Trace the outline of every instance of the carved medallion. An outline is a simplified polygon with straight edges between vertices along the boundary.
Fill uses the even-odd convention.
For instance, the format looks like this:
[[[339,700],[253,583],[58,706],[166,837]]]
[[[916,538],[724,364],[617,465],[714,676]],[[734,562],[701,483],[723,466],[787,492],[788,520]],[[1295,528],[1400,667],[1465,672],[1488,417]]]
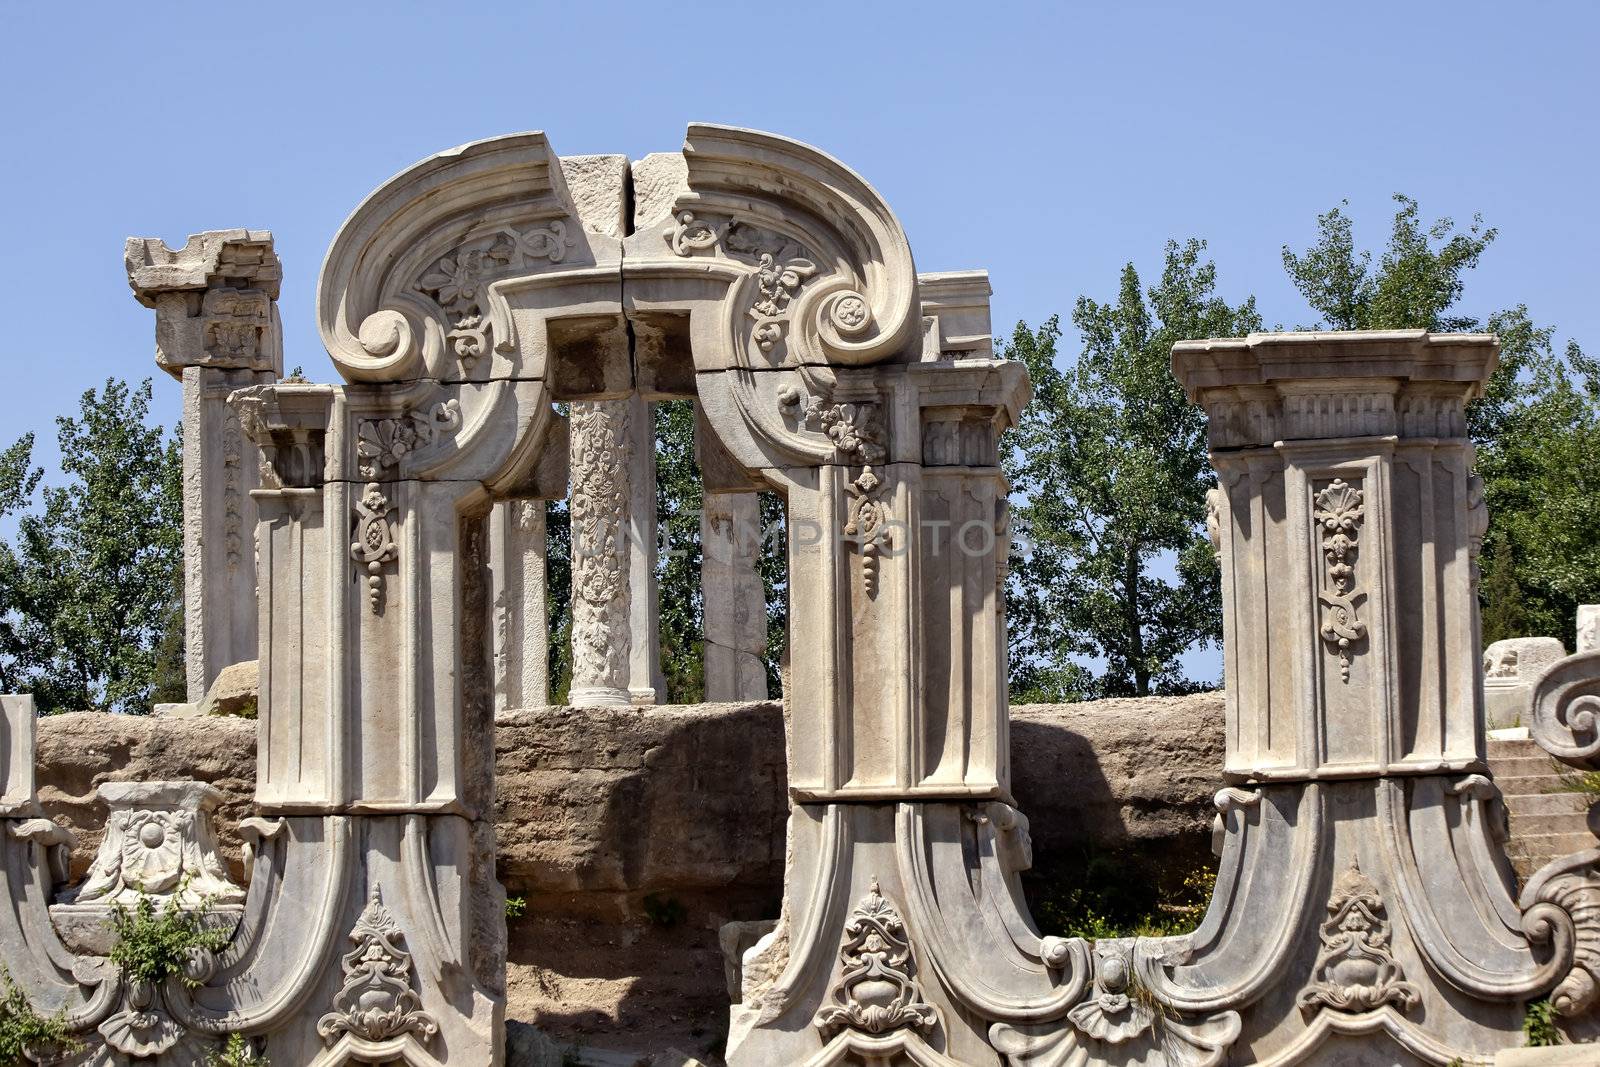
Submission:
[[[381,1042],[405,1034],[415,1034],[425,1041],[437,1034],[438,1026],[432,1016],[421,1008],[421,1002],[411,983],[411,955],[401,947],[404,937],[394,917],[382,903],[380,890],[376,888],[349,936],[356,947],[342,958],[342,967],[345,978],[334,998],[334,1010],[321,1018],[317,1025],[318,1034],[329,1044],[344,1032],[367,1042]]]
[[[914,975],[912,955],[900,914],[882,894],[875,879],[867,895],[855,908],[846,924],[839,957],[843,969],[831,992],[832,1003],[822,1007],[813,1021],[826,1037],[839,1029],[850,1028],[876,1035],[907,1027],[929,1034],[940,1022],[936,1009],[926,1003]]]
[[[1321,1007],[1347,1012],[1365,1012],[1393,1003],[1403,1011],[1414,1008],[1421,998],[1417,988],[1406,980],[1390,948],[1391,932],[1377,888],[1354,863],[1337,879],[1327,907],[1329,915],[1320,928],[1321,945],[1313,971],[1313,983],[1298,996],[1301,1009],[1308,1011]]]
[[[376,613],[382,606],[384,589],[383,566],[398,558],[398,548],[388,516],[391,506],[379,483],[369,481],[355,504],[357,514],[355,536],[350,548],[351,556],[365,572],[371,610]]]

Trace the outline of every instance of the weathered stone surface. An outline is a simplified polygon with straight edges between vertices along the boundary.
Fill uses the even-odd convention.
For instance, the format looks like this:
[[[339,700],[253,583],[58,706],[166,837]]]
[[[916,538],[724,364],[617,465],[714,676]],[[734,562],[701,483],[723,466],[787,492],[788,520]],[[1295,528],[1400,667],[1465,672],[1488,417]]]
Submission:
[[[499,717],[496,727],[498,872],[510,895],[525,897],[524,917],[509,922],[508,1016],[550,1033],[556,1057],[571,1044],[649,1052],[675,1046],[700,1056],[725,1028],[728,998],[719,929],[726,923],[769,920],[778,912],[788,812],[781,707],[767,702],[635,709],[524,708]],[[1055,870],[1078,861],[1082,849],[1133,849],[1153,857],[1204,855],[1220,768],[1222,696],[1208,695],[1013,708],[1014,776],[1018,805],[1032,817],[1038,866]],[[223,795],[215,826],[231,878],[241,880],[239,820],[250,813],[257,724],[236,718],[169,719],[75,712],[39,720],[40,797],[46,812],[78,834],[72,870],[81,877],[98,847],[106,811],[94,792],[101,782],[191,778],[208,783]],[[539,1064],[531,1039],[508,1027],[508,1062]]]
[[[199,708],[199,714],[203,716],[222,715],[232,715],[252,718],[256,715],[258,692],[258,663],[254,659],[227,666],[220,671],[208,690]]]
[[[1535,683],[1544,670],[1566,656],[1566,652],[1560,639],[1546,637],[1510,638],[1493,643],[1484,650],[1483,658],[1485,721],[1490,729],[1506,728],[1526,725],[1529,720],[1529,704]]]
[[[1020,809],[1029,816],[1037,860],[1085,844],[1112,846],[1135,844],[1159,847],[1176,840],[1206,841],[1215,812],[1210,801],[1221,784],[1223,694],[1219,691],[1176,697],[1105,700],[1082,704],[1018,706],[1012,709],[1013,783]]]
[[[238,823],[249,814],[255,775],[256,728],[254,722],[233,718],[201,719],[169,719],[82,712],[47,716],[39,721],[38,757],[40,778],[39,799],[47,815],[74,831],[77,838],[70,865],[74,879],[83,877],[99,848],[108,809],[96,790],[104,783],[191,779],[211,785],[221,794],[215,822],[222,854],[235,883],[243,880]]]

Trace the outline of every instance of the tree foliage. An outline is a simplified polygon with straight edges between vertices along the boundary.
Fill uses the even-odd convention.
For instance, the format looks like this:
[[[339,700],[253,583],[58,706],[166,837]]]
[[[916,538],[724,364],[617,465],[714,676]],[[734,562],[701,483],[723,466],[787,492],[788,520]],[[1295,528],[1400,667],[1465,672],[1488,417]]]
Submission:
[[[122,381],[108,380],[102,390],[83,393],[77,416],[57,419],[63,483],[41,486],[42,472],[33,465],[33,435],[27,435],[0,454],[0,518],[15,519],[15,537],[0,546],[0,689],[33,693],[44,711],[96,707],[142,713],[156,697],[181,699],[181,673],[169,665],[181,658],[182,485],[180,447],[176,436],[147,423],[152,392],[149,379],[135,390]],[[170,684],[176,674],[177,694],[158,690],[159,678]],[[175,626],[181,641],[170,639]]]
[[[1220,629],[1216,565],[1202,530],[1206,490],[1213,482],[1206,460],[1204,415],[1188,402],[1170,370],[1170,347],[1181,339],[1243,333],[1261,326],[1252,298],[1234,306],[1215,294],[1216,273],[1199,240],[1168,244],[1159,281],[1146,289],[1132,263],[1123,268],[1116,300],[1105,303],[1081,296],[1072,315],[1084,347],[1068,369],[1057,367],[1058,319],[1033,332],[1021,323],[1002,351],[1028,365],[1035,398],[1010,436],[1005,461],[1017,501],[1014,526],[1025,547],[1014,562],[1008,590],[1013,694],[1017,700],[1052,700],[1186,691],[1197,685],[1182,675],[1179,657],[1188,647],[1216,639]]]
[[[1411,329],[1494,332],[1501,342],[1501,359],[1481,398],[1468,406],[1468,430],[1476,446],[1476,469],[1483,479],[1490,522],[1483,549],[1481,594],[1485,642],[1514,636],[1567,635],[1578,605],[1600,596],[1600,463],[1600,369],[1572,340],[1558,353],[1552,328],[1535,326],[1525,303],[1477,317],[1459,309],[1468,275],[1498,235],[1476,216],[1464,232],[1446,217],[1422,227],[1416,201],[1396,195],[1398,204],[1387,246],[1373,271],[1371,252],[1356,252],[1351,221],[1338,207],[1319,217],[1317,241],[1302,254],[1283,248],[1285,268],[1308,303],[1323,317],[1314,328]]]
[[[1057,319],[1034,331],[1021,323],[1001,351],[1029,366],[1035,399],[1010,437],[1005,461],[1013,489],[1020,546],[1008,591],[1013,700],[1051,700],[1183,690],[1197,684],[1181,674],[1179,658],[1186,650],[1221,640],[1217,574],[1202,533],[1205,491],[1214,481],[1206,461],[1202,414],[1186,402],[1170,370],[1170,345],[1185,338],[1237,335],[1262,326],[1252,298],[1233,307],[1215,295],[1216,271],[1193,241],[1168,245],[1160,281],[1145,291],[1132,264],[1125,266],[1114,303],[1080,297],[1072,317],[1083,345],[1077,358],[1061,366]],[[1495,332],[1501,341],[1501,363],[1467,416],[1490,517],[1482,560],[1485,639],[1568,632],[1577,604],[1600,599],[1600,418],[1600,368],[1571,341],[1558,353],[1552,328],[1536,326],[1524,304],[1478,316],[1461,308],[1468,278],[1497,236],[1477,216],[1463,229],[1446,217],[1424,224],[1417,201],[1399,194],[1386,245],[1379,253],[1358,249],[1352,221],[1342,205],[1318,217],[1316,240],[1302,252],[1283,246],[1284,269],[1317,317],[1306,329],[1412,329]]]

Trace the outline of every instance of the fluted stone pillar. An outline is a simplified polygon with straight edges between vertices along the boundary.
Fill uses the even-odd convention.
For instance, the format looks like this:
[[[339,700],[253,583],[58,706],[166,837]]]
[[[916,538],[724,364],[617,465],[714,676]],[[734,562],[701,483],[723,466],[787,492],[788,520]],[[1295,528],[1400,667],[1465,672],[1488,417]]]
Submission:
[[[659,597],[656,571],[657,551],[656,477],[654,423],[651,404],[637,392],[626,401],[628,476],[627,514],[629,575],[628,625],[630,636],[628,666],[628,688],[631,704],[652,705],[666,701],[666,687],[660,664],[659,637]]]
[[[758,570],[762,537],[759,497],[754,493],[708,493],[704,495],[701,516],[702,568],[705,638],[705,700],[709,702],[743,702],[767,699],[765,590]]]
[[[491,567],[491,630],[495,710],[541,706],[548,702],[547,538],[546,508],[543,500],[523,499],[500,502],[493,507],[487,526]]]
[[[236,389],[274,382],[282,372],[281,333],[276,307],[282,270],[269,232],[240,229],[199,233],[175,251],[158,238],[129,238],[125,250],[125,265],[136,300],[157,312],[157,365],[182,382],[186,672],[188,700],[199,703],[222,668],[257,656],[256,565],[252,540],[257,518],[252,491],[259,487],[257,450],[244,434],[226,399]]]

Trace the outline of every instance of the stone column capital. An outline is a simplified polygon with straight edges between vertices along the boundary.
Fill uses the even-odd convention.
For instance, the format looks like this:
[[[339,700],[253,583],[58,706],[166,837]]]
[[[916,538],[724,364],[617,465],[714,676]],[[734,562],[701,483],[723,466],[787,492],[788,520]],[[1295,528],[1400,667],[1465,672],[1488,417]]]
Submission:
[[[1375,331],[1254,333],[1245,337],[1182,341],[1172,348],[1172,369],[1190,400],[1208,412],[1210,447],[1224,449],[1270,446],[1280,441],[1375,436],[1447,438],[1466,436],[1464,405],[1482,393],[1483,384],[1498,366],[1499,340],[1492,334],[1441,334],[1418,330],[1379,330]]]
[[[275,305],[283,276],[270,231],[233,229],[203,232],[192,236],[176,251],[159,238],[128,238],[123,259],[134,298],[157,312],[157,364],[177,378],[187,366],[282,373],[281,336]]]

